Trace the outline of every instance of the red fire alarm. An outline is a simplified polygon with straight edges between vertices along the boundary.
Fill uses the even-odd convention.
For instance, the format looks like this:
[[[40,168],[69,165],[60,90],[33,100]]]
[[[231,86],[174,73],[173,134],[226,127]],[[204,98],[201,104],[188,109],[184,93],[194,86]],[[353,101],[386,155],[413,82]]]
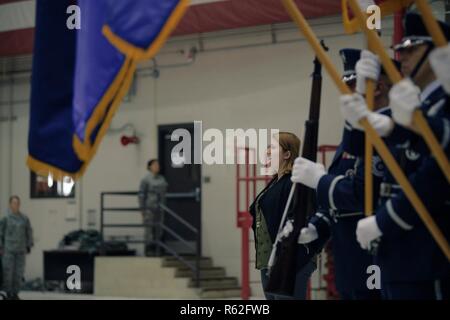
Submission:
[[[139,144],[140,140],[139,137],[135,136],[122,136],[121,139],[121,143],[123,146],[127,146],[129,144]]]

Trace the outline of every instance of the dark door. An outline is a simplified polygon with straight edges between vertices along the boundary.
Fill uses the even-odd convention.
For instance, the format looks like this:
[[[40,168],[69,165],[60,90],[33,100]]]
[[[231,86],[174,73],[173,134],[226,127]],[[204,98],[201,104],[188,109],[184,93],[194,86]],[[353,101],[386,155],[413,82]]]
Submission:
[[[199,233],[201,232],[201,165],[199,164],[173,164],[171,155],[173,149],[180,141],[171,141],[172,132],[177,129],[186,129],[191,135],[191,147],[192,163],[194,162],[194,123],[187,124],[165,125],[158,126],[159,152],[159,158],[161,167],[161,171],[169,183],[168,194],[177,194],[182,195],[191,194],[196,196],[173,198],[168,198],[167,202],[167,206],[183,219],[198,230]],[[197,239],[201,239],[200,234],[197,235],[171,215],[166,213],[164,224],[174,232],[189,242],[189,244],[195,247],[197,243]],[[170,232],[164,232],[163,241],[170,247],[179,253],[194,253],[195,251],[187,246],[175,236],[170,234]],[[183,158],[183,153],[178,155]]]

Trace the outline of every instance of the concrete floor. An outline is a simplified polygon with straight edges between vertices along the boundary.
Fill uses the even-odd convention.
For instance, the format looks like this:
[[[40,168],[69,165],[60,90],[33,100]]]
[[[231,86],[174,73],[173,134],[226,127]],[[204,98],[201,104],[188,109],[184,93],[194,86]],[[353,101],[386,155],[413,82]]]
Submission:
[[[92,295],[84,294],[70,294],[51,292],[40,292],[24,291],[20,293],[20,298],[23,300],[150,300],[148,299],[133,298],[111,297],[101,297]],[[251,300],[263,300],[263,297],[252,297]],[[225,300],[241,300],[238,298],[230,298]],[[158,300],[157,298],[152,300]]]

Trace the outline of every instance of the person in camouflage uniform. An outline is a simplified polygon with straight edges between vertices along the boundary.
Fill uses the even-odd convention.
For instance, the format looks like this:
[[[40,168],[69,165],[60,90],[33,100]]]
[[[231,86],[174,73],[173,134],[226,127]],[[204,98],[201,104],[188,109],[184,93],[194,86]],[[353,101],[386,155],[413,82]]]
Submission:
[[[33,245],[32,232],[30,221],[24,214],[20,212],[20,198],[17,196],[12,196],[9,201],[9,209],[7,214],[4,218],[0,220],[0,253],[4,256],[2,257],[3,275],[3,288],[7,295],[7,299],[15,300],[19,299],[18,295],[24,274],[25,268],[25,255],[30,252]]]
[[[155,242],[161,240],[162,234],[162,229],[154,223],[163,223],[163,214],[159,207],[159,202],[165,204],[166,201],[165,196],[168,186],[166,179],[160,174],[160,166],[158,160],[153,159],[148,162],[147,167],[149,172],[141,181],[139,191],[139,205],[142,212],[145,228],[145,247],[146,255],[149,255]]]

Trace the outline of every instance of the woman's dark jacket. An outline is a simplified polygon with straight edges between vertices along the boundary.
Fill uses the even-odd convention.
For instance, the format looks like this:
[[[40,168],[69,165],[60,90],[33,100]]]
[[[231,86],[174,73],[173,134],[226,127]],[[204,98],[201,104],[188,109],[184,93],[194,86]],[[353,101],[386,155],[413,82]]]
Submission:
[[[259,200],[259,205],[263,213],[263,214],[272,243],[275,241],[280,223],[292,184],[291,179],[291,173],[283,175],[277,182],[276,178],[272,179],[266,187],[261,193],[265,192]],[[328,237],[322,237],[308,244],[298,244],[298,255],[297,264],[299,268],[309,262],[317,253],[321,251],[328,239]],[[253,218],[252,228],[255,234],[256,224],[256,204],[254,201],[250,206],[249,211]],[[293,208],[290,208],[289,215]]]

